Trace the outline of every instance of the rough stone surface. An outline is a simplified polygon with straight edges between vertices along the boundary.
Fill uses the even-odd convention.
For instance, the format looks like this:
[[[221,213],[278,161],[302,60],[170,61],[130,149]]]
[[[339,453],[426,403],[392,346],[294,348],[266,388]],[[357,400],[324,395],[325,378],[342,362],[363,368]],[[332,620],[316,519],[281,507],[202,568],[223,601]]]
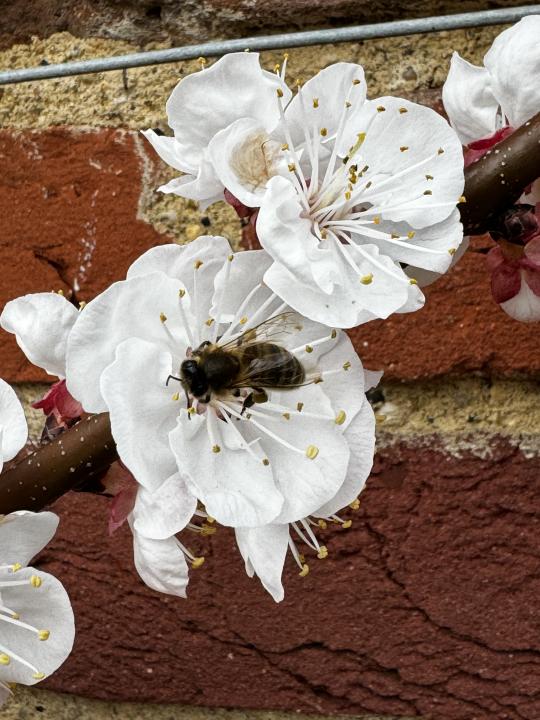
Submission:
[[[287,32],[319,26],[386,21],[393,19],[469,11],[496,7],[528,4],[522,0],[429,0],[429,2],[396,0],[390,2],[362,0],[296,0],[292,2],[283,0],[151,0],[33,0],[25,4],[22,18],[20,2],[7,3],[0,19],[0,46],[9,46],[15,41],[25,41],[35,35],[46,37],[57,31],[66,30],[83,37],[92,36],[120,39],[128,39],[141,44],[160,40],[176,44],[199,43],[213,38],[247,36],[267,31]]]
[[[29,689],[22,686],[18,686],[12,699],[2,710],[2,720],[84,720],[311,720],[313,716],[292,713],[265,711],[245,711],[188,707],[180,705],[119,702],[104,702],[69,694],[61,694],[35,687]],[[412,718],[394,718],[387,716],[362,715],[358,720],[412,720]],[[334,716],[332,720],[341,720]]]
[[[58,537],[42,556],[41,565],[64,580],[74,603],[78,630],[74,655],[46,684],[50,688],[99,698],[154,701],[239,708],[282,709],[321,713],[417,715],[438,720],[537,720],[540,713],[540,622],[537,611],[540,574],[538,558],[539,458],[527,459],[505,443],[492,445],[491,458],[452,458],[434,449],[397,446],[380,454],[350,531],[336,526],[320,533],[330,553],[324,562],[308,557],[312,572],[302,579],[291,561],[286,564],[286,600],[277,606],[256,582],[246,577],[230,531],[221,527],[212,538],[183,537],[196,553],[207,555],[204,568],[193,572],[187,602],[150,592],[138,580],[132,567],[130,534],[126,527],[110,540],[106,536],[106,499],[72,494],[56,504],[62,520]]]

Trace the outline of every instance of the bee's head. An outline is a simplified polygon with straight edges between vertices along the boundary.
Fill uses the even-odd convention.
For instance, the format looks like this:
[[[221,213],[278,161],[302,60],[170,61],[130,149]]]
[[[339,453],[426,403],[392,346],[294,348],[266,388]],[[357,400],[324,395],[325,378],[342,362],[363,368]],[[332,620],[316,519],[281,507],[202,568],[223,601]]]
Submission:
[[[197,359],[192,357],[183,361],[180,370],[182,381],[189,394],[199,399],[207,395],[209,388],[209,384],[205,373]]]

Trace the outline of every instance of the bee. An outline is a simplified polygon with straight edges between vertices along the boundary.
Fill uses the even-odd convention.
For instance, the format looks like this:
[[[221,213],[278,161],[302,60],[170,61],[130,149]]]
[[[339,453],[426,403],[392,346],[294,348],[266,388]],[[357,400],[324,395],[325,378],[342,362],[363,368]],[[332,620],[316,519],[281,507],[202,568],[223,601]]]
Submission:
[[[265,403],[268,399],[266,389],[291,389],[305,384],[306,376],[304,368],[299,360],[279,343],[279,336],[286,333],[300,330],[299,319],[295,313],[287,312],[276,316],[247,331],[228,343],[222,345],[205,341],[200,344],[180,366],[180,377],[175,379],[180,381],[186,393],[189,408],[193,397],[203,403],[209,403],[213,395],[221,395],[230,392],[237,397],[241,396],[242,389],[250,389],[243,402],[242,413],[256,403]]]

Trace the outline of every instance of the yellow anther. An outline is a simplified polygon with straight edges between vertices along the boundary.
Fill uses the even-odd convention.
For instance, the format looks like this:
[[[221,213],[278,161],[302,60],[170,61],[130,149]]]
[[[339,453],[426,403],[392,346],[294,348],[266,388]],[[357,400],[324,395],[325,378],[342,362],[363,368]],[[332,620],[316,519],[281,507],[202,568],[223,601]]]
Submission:
[[[299,573],[300,578],[301,577],[305,577],[307,576],[309,572],[309,568],[308,564],[304,563],[302,567],[302,569]]]
[[[199,57],[197,61],[202,68],[203,68],[206,66],[207,62],[206,58],[202,56],[200,57]]]
[[[194,263],[194,269],[197,270],[203,265],[203,261],[199,260],[196,260]]]
[[[289,56],[289,53],[287,52],[286,51],[283,55],[284,60],[288,60]]]
[[[194,415],[196,412],[195,408],[192,406],[190,407],[189,407],[187,411],[189,415]]]
[[[290,413],[286,412],[285,411],[282,415],[284,419],[289,420],[290,420]]]
[[[309,445],[306,450],[306,457],[308,457],[308,459],[313,460],[317,457],[319,453],[319,449],[314,445]]]
[[[262,461],[263,465],[267,466],[271,463],[270,462],[268,458],[264,458]]]
[[[390,237],[392,238],[390,239],[399,239],[400,235],[396,233],[391,233]]]
[[[57,292],[58,295],[63,296],[64,296],[64,292],[63,289],[59,289]]]
[[[317,98],[313,98],[313,108],[318,108],[319,106],[319,99]]]
[[[377,225],[380,224],[381,219],[380,216],[375,216],[373,219],[373,223]]]
[[[327,522],[323,519],[319,519],[317,525],[322,529],[326,529],[327,527]]]
[[[407,233],[407,237],[410,239],[413,239],[415,236],[415,231],[410,231]]]
[[[346,191],[345,194],[345,198],[348,202],[351,198],[351,193],[350,191]]]
[[[206,325],[210,327],[213,324],[214,320],[214,319],[210,317],[205,322]]]
[[[320,233],[322,239],[326,239],[327,237],[327,231],[324,229],[322,229]]]
[[[375,419],[377,424],[381,424],[385,422],[387,418],[387,416],[383,414],[379,413],[376,413],[375,415]]]
[[[407,151],[410,148],[407,146],[400,146],[400,151],[403,152]]]
[[[342,528],[347,529],[349,529],[352,525],[352,520],[347,520],[342,523]]]
[[[87,304],[86,301],[80,301],[79,304],[79,311],[82,311],[86,305]]]
[[[177,393],[173,394],[172,396],[172,400],[174,401],[178,401],[180,396],[179,395],[178,391]]]
[[[247,316],[243,316],[239,321],[239,324],[243,325],[247,323],[248,321],[248,320]]]
[[[234,260],[234,256],[235,255],[231,254],[227,256],[229,257],[227,258],[229,262],[232,262]]]
[[[297,88],[300,88],[302,84],[302,82],[301,78],[297,78],[296,77],[294,85],[295,84]]]
[[[284,143],[283,145],[282,143],[281,149],[282,151],[286,151],[290,148],[289,147],[288,143]]]
[[[40,641],[45,641],[49,639],[50,635],[50,631],[48,630],[40,630],[38,633],[38,637]]]
[[[346,414],[344,410],[340,410],[336,416],[335,419],[335,424],[340,425],[341,425],[345,422],[346,418]]]
[[[280,63],[276,63],[274,66],[274,72],[279,74],[281,67]]]
[[[1,654],[0,655],[0,664],[3,665],[9,665],[11,660],[9,656],[7,654],[3,653]]]
[[[185,296],[186,292],[186,290],[184,289],[180,289],[178,293],[179,297],[182,298]]]
[[[330,335],[331,339],[335,339],[337,336],[337,330],[333,328]]]
[[[409,284],[414,285],[418,285],[418,281],[414,278],[410,278],[409,280]]]
[[[296,166],[295,163],[289,163],[288,165],[288,169],[290,172],[294,172],[296,170]]]
[[[353,85],[357,85],[360,84],[361,81],[358,79],[353,79],[352,83]]]
[[[348,371],[350,369],[351,365],[350,361],[346,361],[342,366],[345,371]]]
[[[466,197],[463,195],[459,197],[458,202],[461,203],[466,203]]]
[[[34,588],[38,588],[42,585],[42,581],[40,577],[36,575],[32,575],[30,579],[30,583]]]
[[[450,248],[448,251],[448,253],[452,256],[456,254],[457,250],[456,248]]]
[[[383,112],[387,109],[384,106],[380,105],[376,107],[378,113],[379,112]]]
[[[324,559],[328,557],[328,550],[326,546],[322,545],[321,545],[318,552],[317,553],[317,558],[320,559]]]
[[[167,317],[162,311],[160,314],[160,320],[163,324],[164,323],[167,321]]]
[[[14,619],[16,620],[20,619],[20,614],[16,612],[13,612],[11,616],[13,620]]]
[[[434,177],[432,175],[428,174],[425,175],[426,180],[428,180],[429,181],[434,179]]]
[[[201,557],[197,557],[192,560],[191,564],[192,568],[197,569],[201,567],[204,563],[205,562],[205,558],[206,557],[202,556]]]
[[[16,562],[11,566],[11,570],[13,573],[19,571],[22,567],[22,565],[20,563]]]
[[[221,452],[221,450],[220,446],[216,444],[212,446],[212,452],[216,454]]]
[[[408,112],[407,108],[403,107],[400,107],[399,109],[399,113],[402,114],[406,113]]]
[[[280,88],[278,88],[276,92],[277,92],[278,99],[283,97],[283,90]]]
[[[324,127],[320,129],[320,134],[322,137],[326,137],[328,132],[327,128],[325,127]]]
[[[207,515],[207,519],[206,517],[207,522],[211,524],[215,523],[215,518],[209,515]]]
[[[45,674],[41,672],[37,672],[33,673],[32,677],[37,680],[41,680],[45,678]]]
[[[306,353],[310,353],[313,352],[313,347],[309,345],[306,345],[305,348]]]
[[[354,510],[358,510],[360,506],[360,501],[358,498],[353,501],[353,502],[349,504],[349,507]]]
[[[372,283],[373,279],[373,275],[374,274],[370,273],[368,274],[360,277],[360,282],[364,285],[368,285]]]
[[[361,133],[357,133],[357,139],[356,149],[362,145],[365,140],[366,136],[366,132],[359,132]]]
[[[438,155],[440,155],[444,153],[445,152],[443,148],[439,148],[437,152]]]
[[[423,192],[423,195],[432,195],[432,191],[431,190],[427,190]]]
[[[304,403],[302,402],[298,402],[297,405],[297,411],[300,412],[301,412],[304,406]]]

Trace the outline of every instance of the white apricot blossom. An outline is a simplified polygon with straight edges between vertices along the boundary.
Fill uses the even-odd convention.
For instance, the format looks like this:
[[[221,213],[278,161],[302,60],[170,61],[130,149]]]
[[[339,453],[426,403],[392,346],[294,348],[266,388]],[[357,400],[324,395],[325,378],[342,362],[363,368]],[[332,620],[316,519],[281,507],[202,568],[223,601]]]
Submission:
[[[5,690],[8,683],[17,683],[32,685],[54,672],[65,660],[71,651],[74,638],[74,618],[68,595],[60,582],[50,574],[28,566],[31,559],[52,539],[58,524],[58,517],[50,512],[35,513],[23,511],[12,513],[0,519],[0,688]]]
[[[297,312],[330,326],[351,327],[371,319],[388,317],[391,313],[417,310],[425,300],[414,277],[414,267],[440,274],[446,272],[463,237],[456,205],[463,190],[463,160],[460,142],[446,121],[432,110],[404,100],[388,97],[367,101],[363,67],[350,63],[337,63],[323,70],[298,89],[293,99],[283,86],[284,73],[276,77],[273,87],[262,69],[263,81],[250,74],[253,102],[266,109],[264,124],[245,111],[230,88],[243,87],[243,67],[253,72],[255,55],[237,54],[224,57],[214,65],[181,81],[168,104],[169,123],[175,128],[175,138],[153,138],[154,146],[168,163],[171,155],[163,149],[172,147],[181,126],[182,137],[196,138],[201,153],[206,145],[208,167],[221,184],[212,188],[222,200],[226,189],[228,200],[244,214],[252,212],[258,238],[274,261],[265,274],[264,282]],[[221,109],[225,95],[229,104],[219,132],[214,132],[222,117],[212,109],[215,97]],[[180,94],[189,107],[196,104],[197,114],[185,113],[173,99]],[[202,135],[195,123],[211,124],[212,131]],[[182,157],[183,147],[175,143],[175,158]],[[178,194],[184,194],[181,178],[175,187]]]
[[[443,102],[451,124],[455,129],[464,145],[489,137],[506,127],[516,129],[540,111],[540,85],[538,81],[540,74],[540,15],[529,15],[497,36],[485,57],[483,67],[473,65],[454,52],[448,76],[443,87]]]
[[[345,432],[346,422],[372,441],[373,429],[360,412],[364,403],[362,365],[345,334],[299,318],[282,340],[282,346],[298,359],[304,369],[306,385],[289,389],[267,389],[267,401],[247,407],[246,400],[252,388],[214,392],[202,399],[184,390],[178,379],[182,364],[201,344],[207,342],[218,348],[235,348],[240,337],[268,319],[283,315],[289,309],[262,281],[271,260],[263,250],[233,254],[227,241],[219,237],[201,237],[186,246],[166,245],[149,250],[130,267],[126,280],[116,283],[86,306],[69,335],[67,355],[67,383],[88,413],[108,410],[120,457],[141,486],[153,493],[178,472],[190,491],[205,507],[207,513],[225,526],[256,527],[272,521],[286,523],[310,515],[336,495],[348,478],[351,449]]]
[[[223,142],[230,142],[229,137],[239,137],[241,142],[246,142],[245,151],[249,154],[255,144],[255,164],[260,165],[261,155],[253,137],[261,136],[263,140],[279,121],[279,109],[275,102],[277,89],[289,98],[291,93],[280,77],[260,68],[258,53],[236,53],[226,56],[208,68],[187,76],[176,87],[167,102],[166,108],[169,126],[174,130],[174,137],[161,136],[151,129],[143,133],[163,160],[184,174],[159,188],[162,192],[171,193],[199,201],[203,207],[223,198],[224,186],[213,161],[222,153]],[[250,164],[245,164],[248,186],[253,173]],[[241,133],[247,127],[248,134]]]

